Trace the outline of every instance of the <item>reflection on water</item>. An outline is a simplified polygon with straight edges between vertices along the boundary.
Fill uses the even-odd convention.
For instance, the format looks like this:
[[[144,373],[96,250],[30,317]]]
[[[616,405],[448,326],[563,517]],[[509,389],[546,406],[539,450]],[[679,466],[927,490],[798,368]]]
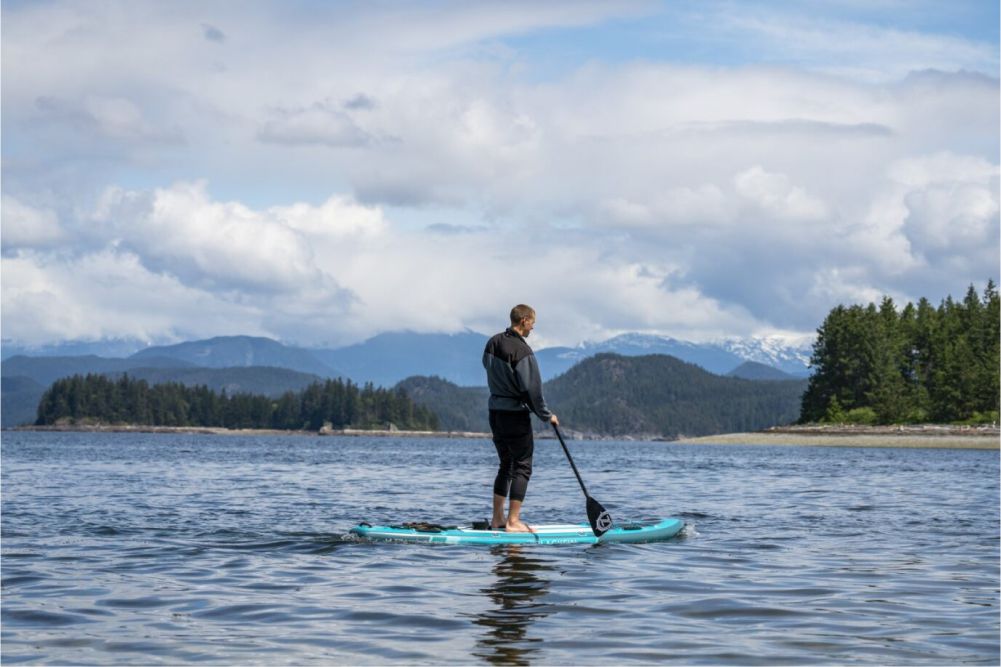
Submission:
[[[484,636],[478,640],[474,655],[493,664],[518,665],[529,665],[531,657],[539,651],[540,637],[528,637],[528,632],[534,621],[547,615],[542,600],[548,592],[550,581],[543,575],[548,571],[552,571],[553,567],[535,551],[527,550],[521,545],[504,545],[491,548],[491,553],[497,560],[491,571],[496,578],[491,585],[481,590],[495,606],[482,614],[473,622],[486,630]]]

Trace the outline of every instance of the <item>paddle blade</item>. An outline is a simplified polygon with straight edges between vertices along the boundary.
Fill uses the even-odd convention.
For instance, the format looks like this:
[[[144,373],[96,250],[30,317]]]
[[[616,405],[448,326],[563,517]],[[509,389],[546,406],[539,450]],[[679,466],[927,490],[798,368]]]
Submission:
[[[612,517],[598,501],[588,495],[586,507],[589,522],[596,537],[599,537],[612,528],[613,522]]]

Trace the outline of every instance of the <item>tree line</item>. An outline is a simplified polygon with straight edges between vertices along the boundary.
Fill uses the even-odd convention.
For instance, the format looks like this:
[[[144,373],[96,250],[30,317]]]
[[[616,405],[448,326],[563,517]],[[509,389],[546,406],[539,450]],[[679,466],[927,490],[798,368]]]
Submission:
[[[1001,366],[998,292],[994,282],[989,280],[981,296],[971,284],[963,301],[954,301],[950,295],[935,309],[925,297],[900,309],[886,296],[880,304],[838,306],[830,312],[819,329],[810,364],[814,370],[802,399],[800,422],[912,423],[931,422],[997,423],[999,410],[999,370]]]
[[[276,398],[256,394],[216,392],[203,385],[189,386],[173,382],[151,385],[144,380],[133,379],[126,374],[117,379],[98,374],[74,376],[58,380],[46,391],[39,404],[36,425],[89,422],[93,423],[293,430],[318,430],[328,423],[334,428],[386,428],[391,424],[403,430],[437,430],[438,417],[427,408],[417,405],[401,390],[375,388],[371,383],[361,387],[340,379],[314,383],[299,392],[287,392]]]

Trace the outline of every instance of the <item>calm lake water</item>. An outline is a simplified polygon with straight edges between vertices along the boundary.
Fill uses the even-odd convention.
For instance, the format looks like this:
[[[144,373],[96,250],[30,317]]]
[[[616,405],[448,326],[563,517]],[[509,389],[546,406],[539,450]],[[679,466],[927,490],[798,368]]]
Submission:
[[[620,520],[680,516],[690,524],[679,539],[644,545],[477,547],[358,543],[345,536],[357,521],[392,522],[420,519],[454,524],[487,517],[496,454],[487,440],[462,440],[29,433],[5,432],[2,443],[2,663],[119,664],[424,664],[999,664],[999,455],[997,451],[679,446],[667,443],[569,442],[590,491]],[[557,442],[540,440],[524,516],[531,524],[584,519],[584,500]]]

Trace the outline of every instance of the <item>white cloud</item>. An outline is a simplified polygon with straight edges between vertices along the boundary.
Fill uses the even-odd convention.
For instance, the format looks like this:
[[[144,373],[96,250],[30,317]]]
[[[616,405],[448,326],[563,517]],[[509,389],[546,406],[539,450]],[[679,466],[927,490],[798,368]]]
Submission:
[[[5,335],[28,342],[44,342],[48,337],[89,338],[114,335],[159,340],[183,336],[207,336],[244,331],[310,344],[350,342],[390,329],[458,331],[470,326],[488,331],[500,325],[512,302],[532,302],[546,319],[536,340],[550,344],[573,344],[583,337],[600,338],[627,330],[673,330],[693,338],[709,338],[727,329],[761,326],[744,309],[717,303],[691,285],[672,285],[678,267],[662,261],[636,261],[627,247],[616,251],[598,238],[563,245],[559,229],[539,229],[527,247],[522,232],[511,230],[444,235],[396,227],[378,210],[335,197],[316,207],[304,203],[259,210],[237,203],[212,201],[204,182],[146,192],[107,190],[89,229],[93,249],[68,260],[53,252],[23,252],[3,266]]]
[[[662,194],[651,193],[650,197],[641,202],[622,198],[611,198],[598,203],[595,218],[600,225],[620,225],[624,227],[652,228],[676,225],[722,225],[732,223],[737,213],[737,200],[722,190],[720,186],[713,184],[705,184],[700,186],[669,188]]]
[[[999,171],[998,166],[976,156],[959,155],[949,152],[941,152],[936,154],[912,158],[901,159],[890,166],[889,175],[892,180],[909,188],[920,188],[936,183],[959,183],[966,182],[977,185],[989,186],[997,180]]]
[[[53,256],[31,253],[5,258],[2,262],[4,337],[33,344],[57,340],[95,340],[104,338],[127,337],[150,341],[170,340],[180,335],[199,332],[267,334],[265,309],[253,304],[241,304],[227,301],[212,293],[187,286],[168,274],[151,272],[144,267],[137,256],[109,249],[68,260]]]
[[[51,246],[65,240],[65,234],[59,223],[56,213],[49,209],[41,209],[24,204],[14,197],[4,194],[0,203],[0,219],[2,219],[2,230],[0,236],[5,251],[10,250]]]
[[[388,226],[381,209],[360,205],[344,197],[333,196],[319,206],[298,203],[289,206],[271,207],[266,214],[271,218],[309,236],[319,238],[330,237],[341,243],[352,237],[362,238],[379,236],[388,232]]]
[[[293,145],[320,145],[332,147],[358,147],[363,146],[373,140],[354,121],[349,114],[342,110],[325,103],[318,102],[308,108],[291,110],[280,109],[272,112],[270,119],[265,122],[258,135],[262,141]]]
[[[83,101],[83,108],[101,132],[111,137],[127,139],[155,136],[155,132],[144,118],[143,113],[139,106],[130,100],[118,97],[87,96]]]
[[[770,173],[759,166],[755,166],[750,169],[737,175],[735,179],[736,189],[738,193],[758,206],[766,212],[785,219],[795,221],[808,221],[822,219],[828,215],[827,208],[823,202],[811,196],[802,189],[791,184],[789,177],[784,174]]]
[[[999,168],[984,160],[948,154],[939,154],[923,158],[906,160],[896,164],[893,173],[902,187],[898,191],[904,216],[902,226],[917,251],[929,262],[951,257],[966,258],[972,269],[990,272],[997,257],[999,206],[998,196]]]
[[[308,342],[356,339],[385,329],[492,330],[512,301],[529,301],[546,314],[539,339],[571,343],[631,329],[698,338],[769,330],[810,331],[837,300],[881,295],[938,297],[998,274],[998,80],[982,74],[944,70],[966,67],[994,73],[981,44],[960,39],[860,26],[838,20],[777,17],[728,4],[706,11],[710,19],[732,9],[736,18],[709,29],[705,38],[768,46],[759,62],[803,61],[803,66],[701,65],[595,56],[556,68],[511,37],[546,29],[560,30],[663,7],[598,3],[446,3],[317,6],[308,22],[264,5],[52,2],[4,9],[4,252],[19,276],[53,276],[34,290],[3,286],[5,331],[34,339],[140,326],[144,334],[221,333],[227,325]],[[163,318],[144,313],[142,303],[107,286],[129,275],[164,299]],[[130,316],[113,316],[109,306],[78,310],[102,298]],[[51,293],[62,311],[49,313],[40,293]]]
[[[325,276],[317,269],[311,249],[305,239],[290,227],[237,202],[210,202],[204,182],[178,184],[149,194],[113,188],[105,192],[93,217],[97,225],[94,230],[110,242],[135,252],[154,269],[168,271],[185,281],[208,288],[286,291],[298,289],[305,284],[325,286]]]

